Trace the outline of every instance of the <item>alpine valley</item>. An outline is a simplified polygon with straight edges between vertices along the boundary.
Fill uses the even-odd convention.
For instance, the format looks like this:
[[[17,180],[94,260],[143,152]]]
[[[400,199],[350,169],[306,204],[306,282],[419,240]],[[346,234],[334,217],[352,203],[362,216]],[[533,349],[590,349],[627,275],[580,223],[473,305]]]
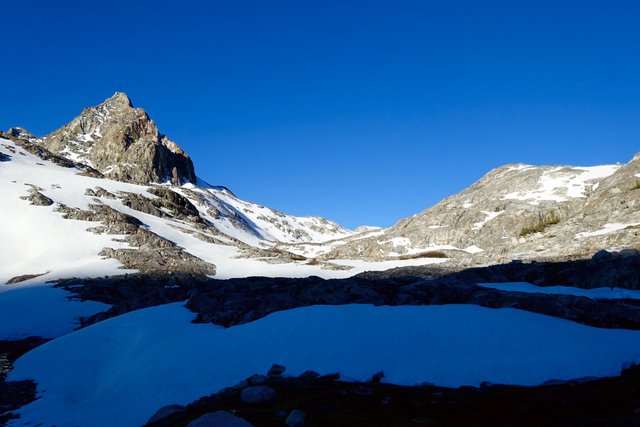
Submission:
[[[189,155],[159,129],[143,109],[134,107],[127,95],[119,92],[46,136],[35,136],[22,127],[0,133],[0,426],[152,426],[487,425],[640,425],[640,154],[624,164],[581,167],[510,164],[491,171],[470,187],[389,228],[363,227],[351,231],[326,218],[294,216],[238,198],[230,189],[200,180]]]

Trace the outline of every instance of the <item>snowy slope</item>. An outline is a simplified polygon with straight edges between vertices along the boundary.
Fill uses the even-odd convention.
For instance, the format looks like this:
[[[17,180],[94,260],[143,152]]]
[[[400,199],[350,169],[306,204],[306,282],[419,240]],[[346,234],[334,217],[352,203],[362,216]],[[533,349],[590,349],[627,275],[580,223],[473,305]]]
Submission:
[[[122,273],[119,262],[112,259],[107,260],[97,254],[104,248],[127,248],[128,244],[121,242],[123,236],[90,233],[86,229],[100,225],[94,222],[63,219],[61,214],[55,211],[59,202],[71,208],[88,209],[90,204],[101,203],[139,219],[157,234],[179,244],[192,254],[213,263],[220,269],[220,277],[234,276],[234,273],[225,274],[225,263],[234,263],[233,258],[240,255],[239,246],[234,239],[259,248],[268,248],[279,242],[321,242],[351,235],[350,231],[321,218],[289,216],[268,208],[242,201],[225,189],[213,187],[196,187],[191,184],[180,187],[168,187],[190,199],[210,226],[212,237],[216,237],[220,244],[207,243],[179,230],[196,231],[191,224],[143,213],[126,207],[120,198],[112,199],[87,195],[86,190],[100,187],[116,195],[131,193],[153,199],[157,197],[147,192],[149,187],[78,175],[78,169],[61,167],[27,152],[11,141],[0,139],[0,153],[10,157],[10,161],[0,162],[0,196],[2,203],[0,210],[0,238],[4,244],[0,248],[0,284],[18,275],[47,273],[40,280],[79,276],[98,276]],[[252,260],[241,266],[246,275],[260,274],[260,266],[279,275],[287,275],[283,268]],[[32,186],[37,187],[40,192],[55,202],[53,206],[33,206],[21,197],[27,196]],[[217,210],[217,216],[211,215],[211,206]]]
[[[610,376],[618,374],[625,363],[640,361],[640,331],[593,328],[568,321],[513,309],[491,309],[470,305],[377,307],[366,305],[316,306],[275,313],[254,322],[225,329],[211,324],[192,324],[193,314],[178,303],[136,311],[77,331],[39,347],[18,360],[8,380],[31,379],[37,380],[40,399],[18,410],[22,418],[13,425],[37,424],[64,426],[88,425],[95,426],[139,426],[161,406],[174,403],[183,404],[237,383],[252,374],[266,372],[273,363],[284,364],[289,375],[298,375],[309,368],[324,374],[339,372],[343,377],[367,381],[375,372],[384,371],[386,382],[411,385],[426,381],[445,386],[478,385],[482,382],[534,385],[552,379],[568,379],[589,376]]]
[[[255,275],[295,277],[314,275],[325,277],[346,277],[367,270],[382,270],[397,266],[426,264],[443,260],[410,260],[405,262],[387,263],[353,261],[354,270],[329,270],[303,261],[275,264],[242,257],[241,247],[234,238],[252,246],[269,248],[279,243],[278,239],[290,242],[297,238],[304,240],[311,238],[321,241],[351,234],[346,230],[324,219],[288,216],[267,208],[242,201],[225,189],[211,186],[196,187],[190,184],[180,187],[166,186],[190,199],[204,218],[211,223],[211,237],[215,237],[218,243],[211,243],[193,236],[192,232],[206,233],[183,221],[159,217],[132,209],[124,205],[120,198],[113,199],[86,195],[87,189],[102,188],[114,194],[133,193],[152,199],[156,197],[147,191],[150,187],[79,175],[77,169],[61,167],[27,152],[11,141],[0,139],[0,152],[10,157],[10,161],[0,162],[0,225],[0,239],[4,244],[0,246],[0,283],[4,283],[13,277],[25,274],[46,274],[25,283],[43,282],[68,277],[93,277],[127,273],[118,261],[97,255],[104,248],[128,248],[128,244],[121,241],[124,236],[92,233],[86,230],[100,224],[93,222],[63,219],[61,214],[55,211],[58,202],[73,208],[88,209],[90,204],[100,203],[139,219],[147,229],[177,244],[193,255],[214,264],[219,278],[244,277]],[[55,202],[53,206],[34,206],[22,199],[31,189],[30,185],[38,187],[40,192]],[[221,213],[217,219],[209,213],[210,206],[218,208]],[[317,231],[322,225],[327,227],[326,232]]]
[[[312,238],[319,242],[352,234],[337,225],[321,218],[304,218],[285,215],[274,210],[242,201],[227,190],[219,187],[186,185],[182,187],[166,186],[188,198],[198,209],[202,218],[209,222],[209,231],[194,228],[193,224],[180,220],[155,216],[132,209],[124,205],[120,194],[131,193],[154,199],[154,195],[147,191],[150,187],[79,175],[79,169],[62,167],[33,155],[11,141],[0,138],[0,153],[6,159],[0,163],[0,313],[10,315],[11,323],[3,320],[0,330],[0,338],[20,338],[30,335],[54,338],[72,330],[78,323],[78,317],[91,315],[108,308],[102,304],[84,303],[69,300],[67,292],[51,288],[49,281],[72,277],[97,277],[130,273],[135,270],[123,270],[121,262],[98,255],[105,248],[130,248],[121,235],[96,234],[88,230],[101,224],[95,222],[66,219],[56,210],[60,204],[85,210],[92,204],[103,204],[139,219],[146,229],[184,248],[188,253],[215,265],[217,278],[257,276],[304,277],[314,275],[329,278],[347,277],[368,270],[383,270],[399,266],[427,264],[443,260],[427,259],[392,262],[336,261],[337,269],[328,269],[322,265],[313,265],[304,260],[274,263],[244,256],[242,243],[258,248],[270,248],[282,242],[308,241]],[[36,206],[21,198],[27,196],[33,187],[55,202],[50,206]],[[112,198],[87,195],[87,189],[95,190],[99,187],[117,196]],[[6,286],[6,282],[20,275],[40,275],[32,279]],[[215,244],[195,237],[194,232],[215,238]],[[211,206],[218,212],[217,218],[211,214]]]

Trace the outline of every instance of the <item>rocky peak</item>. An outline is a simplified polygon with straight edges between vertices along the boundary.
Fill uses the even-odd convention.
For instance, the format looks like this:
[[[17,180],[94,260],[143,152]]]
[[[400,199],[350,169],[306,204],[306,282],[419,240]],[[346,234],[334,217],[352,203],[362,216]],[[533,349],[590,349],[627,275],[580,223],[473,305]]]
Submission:
[[[195,183],[196,179],[193,164],[188,155],[176,144],[159,132],[156,125],[143,109],[134,107],[128,96],[121,92],[117,92],[98,106],[88,108],[66,125],[44,137],[41,142],[47,149],[75,161],[87,164],[112,179],[140,184],[170,181],[177,185],[187,182]]]
[[[107,107],[115,109],[133,108],[133,104],[127,94],[123,92],[115,92],[113,96],[107,99],[104,103]]]
[[[27,130],[21,127],[12,127],[5,133],[10,137],[11,137],[25,140],[31,142],[35,142],[38,138],[33,134]]]

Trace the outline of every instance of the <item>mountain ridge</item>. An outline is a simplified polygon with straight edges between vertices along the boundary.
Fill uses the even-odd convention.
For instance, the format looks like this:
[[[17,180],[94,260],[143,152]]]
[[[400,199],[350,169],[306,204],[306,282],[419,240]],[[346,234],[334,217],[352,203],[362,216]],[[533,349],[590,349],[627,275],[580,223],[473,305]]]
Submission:
[[[392,228],[362,227],[353,232],[321,217],[296,217],[240,199],[225,187],[211,185],[197,178],[190,158],[179,146],[161,133],[143,109],[135,108],[126,93],[117,92],[101,104],[84,109],[78,117],[41,139],[21,128],[13,128],[3,135],[33,154],[62,166],[80,169],[80,174],[137,185],[133,191],[123,191],[112,185],[89,185],[81,190],[95,202],[146,224],[140,213],[149,214],[167,221],[181,221],[189,227],[188,232],[206,240],[236,248],[238,259],[258,259],[272,265],[301,262],[320,265],[330,269],[346,269],[345,260],[362,260],[370,268],[408,260],[430,262],[437,259],[458,265],[473,265],[508,261],[512,259],[547,260],[587,257],[602,249],[638,248],[636,227],[640,224],[636,191],[640,186],[640,152],[628,164],[583,167],[569,166],[537,166],[521,163],[509,164],[491,170],[469,187],[414,215],[401,219]],[[69,206],[47,188],[48,183],[33,181],[26,197],[42,200],[48,199],[69,216],[103,222],[111,215],[85,201]],[[106,247],[104,253],[127,258],[125,265],[138,266],[139,262],[130,259],[131,252]],[[184,248],[180,234],[160,233],[163,239]],[[187,248],[186,252],[215,266],[212,257]],[[171,177],[159,178],[171,168]],[[352,268],[358,262],[347,261]]]

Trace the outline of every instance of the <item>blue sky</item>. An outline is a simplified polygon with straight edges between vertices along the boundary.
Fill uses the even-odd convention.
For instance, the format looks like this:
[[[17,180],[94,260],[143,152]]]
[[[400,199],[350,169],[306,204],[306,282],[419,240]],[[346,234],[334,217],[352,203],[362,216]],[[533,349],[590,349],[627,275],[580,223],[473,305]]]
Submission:
[[[508,163],[591,165],[629,160],[640,148],[640,2],[630,1],[486,1],[407,2],[347,1],[302,2],[298,1],[61,2],[27,0],[3,3],[0,128],[20,125],[43,135],[69,121],[86,106],[95,105],[119,90],[128,93],[136,106],[144,107],[163,132],[192,155],[198,175],[210,183],[228,186],[240,197],[298,215],[322,215],[350,227],[362,224],[386,226],[426,208],[470,185],[492,168]]]

